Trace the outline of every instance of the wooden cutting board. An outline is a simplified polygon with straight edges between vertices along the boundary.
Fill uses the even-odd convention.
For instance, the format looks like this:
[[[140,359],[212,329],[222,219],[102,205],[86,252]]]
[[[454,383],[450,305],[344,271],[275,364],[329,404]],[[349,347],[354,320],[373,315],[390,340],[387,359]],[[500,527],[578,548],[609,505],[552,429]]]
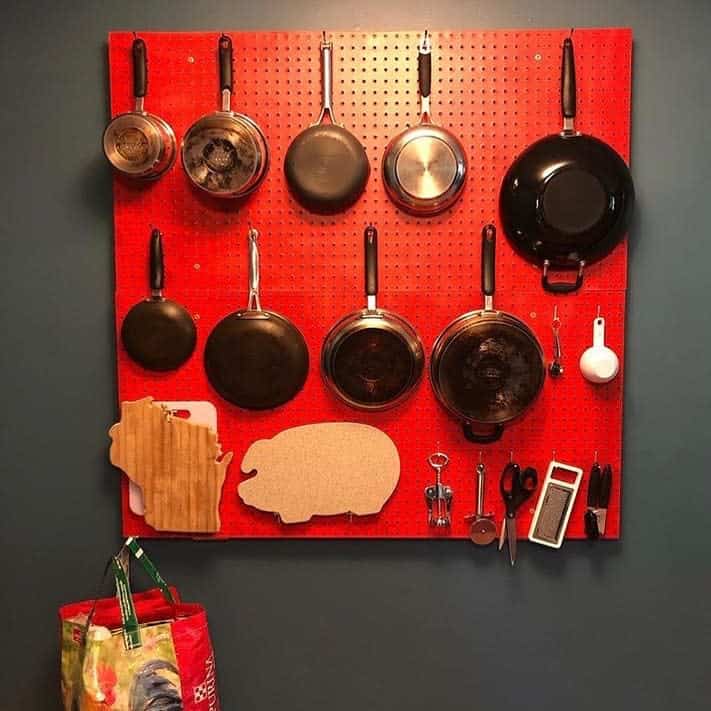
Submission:
[[[222,456],[217,433],[209,427],[170,415],[170,411],[155,402],[151,396],[140,400],[122,402],[121,407],[121,421],[110,428],[109,435],[112,440],[110,451],[110,462],[122,470],[143,492],[146,522],[159,531],[202,533],[214,533],[220,530],[219,504],[226,471],[233,457],[232,451]]]
[[[333,422],[308,425],[288,429],[267,440],[258,440],[249,447],[241,463],[242,473],[257,473],[239,485],[238,492],[244,503],[260,510],[276,513],[284,523],[306,522],[315,515],[327,516],[347,513],[366,515],[378,513],[394,491],[399,479],[400,461],[396,446],[384,432],[374,427],[356,423]]]

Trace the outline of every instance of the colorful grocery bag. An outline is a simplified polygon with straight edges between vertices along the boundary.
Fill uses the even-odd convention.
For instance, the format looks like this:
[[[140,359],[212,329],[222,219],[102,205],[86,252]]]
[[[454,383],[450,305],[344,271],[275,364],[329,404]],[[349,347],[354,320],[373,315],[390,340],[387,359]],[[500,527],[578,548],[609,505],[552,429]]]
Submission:
[[[197,604],[182,603],[175,589],[168,587],[153,564],[134,538],[129,538],[119,554],[111,559],[107,568],[115,579],[117,594],[114,598],[90,600],[60,607],[62,692],[65,711],[219,711],[220,707],[216,685],[215,662],[204,608]],[[122,559],[126,553],[140,562],[157,587],[142,593],[132,594]]]

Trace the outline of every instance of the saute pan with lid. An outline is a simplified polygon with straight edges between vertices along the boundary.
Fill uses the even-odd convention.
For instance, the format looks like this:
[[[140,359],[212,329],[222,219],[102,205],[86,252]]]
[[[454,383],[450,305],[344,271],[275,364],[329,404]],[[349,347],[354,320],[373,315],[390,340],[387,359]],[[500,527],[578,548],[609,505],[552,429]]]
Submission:
[[[333,214],[344,210],[356,202],[365,189],[370,172],[370,167],[365,150],[357,138],[336,121],[332,106],[332,43],[327,41],[324,33],[321,45],[322,80],[322,106],[320,115],[317,121],[294,138],[285,156],[284,169],[288,186],[295,199],[309,211],[324,214]]]
[[[634,186],[629,169],[621,156],[607,144],[594,137],[576,132],[574,125],[576,110],[576,86],[573,43],[570,37],[563,42],[561,96],[563,131],[539,140],[524,151],[509,168],[500,189],[500,214],[505,234],[516,250],[529,260],[543,265],[542,285],[548,292],[567,293],[579,289],[582,284],[584,266],[603,258],[624,238],[634,201]],[[551,268],[573,269],[578,271],[574,282],[550,282],[547,274]]]
[[[145,42],[139,38],[135,38],[132,45],[134,110],[114,117],[105,130],[103,137],[103,149],[106,157],[116,171],[128,177],[140,179],[155,179],[164,174],[173,164],[176,153],[176,140],[173,130],[167,122],[161,118],[145,111],[144,104],[148,84],[147,61],[147,52]]]
[[[460,196],[465,184],[467,169],[467,159],[461,141],[449,131],[433,124],[430,112],[431,72],[431,43],[429,33],[425,30],[418,52],[418,78],[421,101],[421,114],[420,123],[403,131],[390,142],[383,157],[382,171],[384,184],[388,195],[395,204],[403,210],[415,215],[428,216],[439,214],[451,206]]]
[[[250,117],[231,111],[231,99],[233,84],[232,60],[233,56],[232,41],[227,35],[221,35],[218,46],[221,99],[221,110],[206,115],[199,119],[189,128],[182,141],[181,156],[184,169],[188,177],[196,187],[218,198],[242,198],[257,189],[266,175],[269,162],[269,151],[267,141],[258,125]]]
[[[435,341],[430,362],[430,374],[433,390],[440,403],[451,413],[462,421],[464,436],[472,442],[487,443],[500,439],[505,424],[522,414],[533,402],[543,386],[545,375],[543,351],[536,337],[528,326],[515,316],[495,309],[493,303],[495,284],[495,226],[486,225],[482,234],[482,289],[484,296],[484,309],[462,314],[447,326]]]
[[[321,366],[325,382],[339,398],[352,407],[365,410],[382,410],[399,404],[411,394],[421,375],[424,363],[424,351],[419,337],[412,326],[397,314],[377,307],[376,298],[378,287],[378,263],[377,230],[371,225],[365,229],[365,281],[367,304],[365,309],[351,313],[336,323],[329,332],[322,347]]]
[[[251,228],[248,237],[249,265],[249,295],[247,309],[230,314],[221,320],[209,334],[204,353],[204,365],[208,379],[214,389],[226,400],[240,407],[251,410],[271,409],[288,402],[302,389],[308,373],[309,357],[306,343],[301,333],[291,321],[276,312],[262,309],[259,294],[260,274],[257,230]]]

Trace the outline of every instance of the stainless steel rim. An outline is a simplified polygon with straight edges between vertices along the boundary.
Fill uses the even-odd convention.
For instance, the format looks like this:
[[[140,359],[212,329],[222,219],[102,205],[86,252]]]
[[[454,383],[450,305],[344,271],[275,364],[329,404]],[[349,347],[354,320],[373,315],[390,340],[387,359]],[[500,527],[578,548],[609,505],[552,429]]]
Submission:
[[[377,411],[386,410],[397,406],[409,397],[420,380],[424,367],[425,358],[423,345],[416,331],[405,319],[392,312],[379,308],[375,310],[365,309],[348,314],[333,325],[325,338],[321,352],[321,372],[323,380],[332,392],[343,402],[356,409],[367,411]],[[413,363],[413,375],[405,388],[397,398],[382,404],[365,404],[351,399],[340,389],[333,376],[333,359],[341,343],[352,334],[366,328],[376,328],[390,331],[402,338],[408,347]]]
[[[504,424],[518,418],[533,403],[535,399],[521,412],[511,417],[493,420],[474,420],[464,415],[448,401],[442,390],[439,374],[439,365],[441,358],[447,347],[453,343],[457,336],[471,326],[484,320],[494,321],[517,329],[530,338],[539,353],[541,364],[544,364],[544,354],[539,342],[532,330],[521,320],[505,312],[483,309],[465,313],[450,322],[438,336],[434,342],[430,358],[430,365],[429,372],[431,385],[438,402],[451,414],[462,422],[477,423],[488,425]],[[540,392],[542,385],[538,391],[537,396]],[[545,367],[541,365],[544,372]]]
[[[193,185],[205,193],[218,198],[228,198],[244,197],[257,189],[267,174],[270,160],[270,153],[267,141],[261,129],[253,119],[245,115],[233,112],[218,111],[203,116],[194,123],[186,132],[181,142],[181,162],[185,173]],[[254,146],[256,166],[249,180],[239,190],[221,191],[211,190],[200,182],[189,168],[186,162],[186,143],[208,127],[206,124],[217,121],[223,121],[227,123],[233,123],[237,130],[244,129],[250,136]]]

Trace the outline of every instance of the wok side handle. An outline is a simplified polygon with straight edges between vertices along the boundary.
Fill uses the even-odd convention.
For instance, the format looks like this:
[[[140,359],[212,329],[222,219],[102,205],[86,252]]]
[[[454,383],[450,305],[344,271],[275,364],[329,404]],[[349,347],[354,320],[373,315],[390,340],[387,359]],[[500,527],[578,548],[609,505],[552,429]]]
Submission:
[[[549,293],[562,294],[572,293],[580,289],[583,283],[585,262],[580,260],[575,281],[569,282],[551,282],[548,277],[548,273],[550,268],[550,264],[549,260],[545,260],[543,265],[542,282],[543,289]]]
[[[463,434],[467,440],[474,443],[485,444],[496,442],[501,438],[504,430],[504,426],[501,423],[490,426],[493,427],[489,433],[474,432],[471,422],[464,422],[462,425]]]

